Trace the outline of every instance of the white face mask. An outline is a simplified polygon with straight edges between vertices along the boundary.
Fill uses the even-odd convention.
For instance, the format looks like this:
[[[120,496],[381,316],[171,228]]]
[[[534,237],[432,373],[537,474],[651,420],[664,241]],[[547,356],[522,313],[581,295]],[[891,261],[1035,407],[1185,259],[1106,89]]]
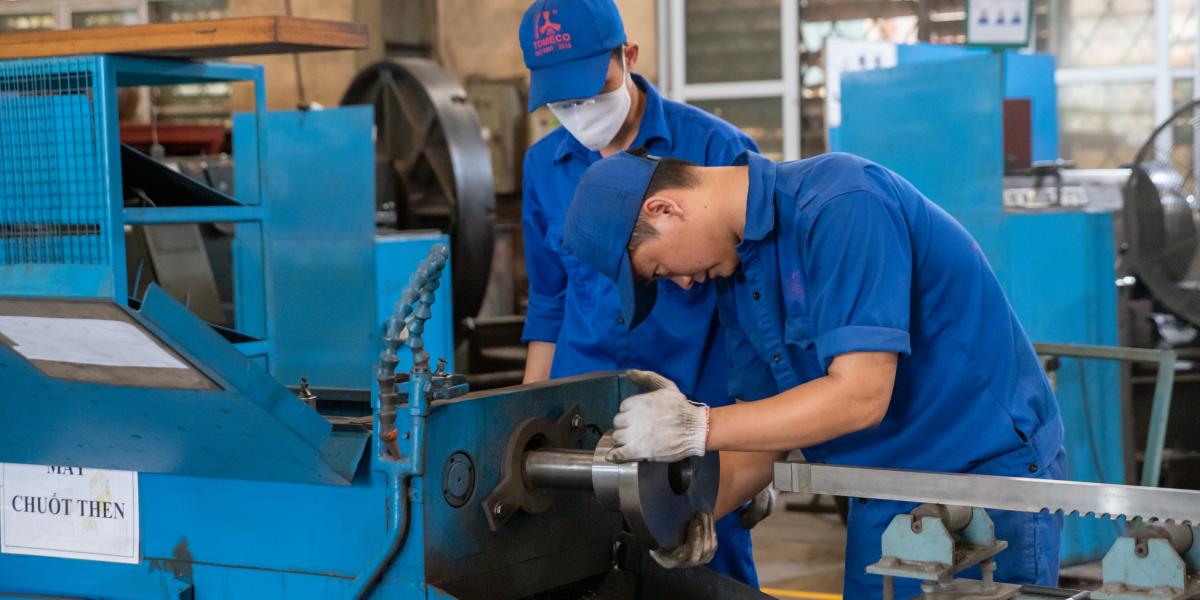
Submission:
[[[591,98],[550,103],[550,108],[561,123],[581,144],[594,151],[599,151],[613,141],[628,115],[632,102],[626,83],[628,77],[623,76],[621,85],[615,90],[602,93]],[[625,75],[624,59],[622,59],[622,71]]]

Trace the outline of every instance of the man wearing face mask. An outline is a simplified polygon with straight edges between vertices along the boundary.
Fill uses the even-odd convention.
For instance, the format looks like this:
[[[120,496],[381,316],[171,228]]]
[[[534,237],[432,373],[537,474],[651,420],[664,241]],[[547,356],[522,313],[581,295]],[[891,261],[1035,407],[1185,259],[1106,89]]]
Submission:
[[[687,396],[717,407],[729,403],[723,336],[717,319],[715,288],[702,284],[686,291],[665,284],[659,292],[657,307],[634,332],[626,327],[616,285],[563,249],[561,242],[565,216],[581,174],[593,163],[629,147],[645,147],[652,154],[679,158],[704,165],[729,165],[743,150],[757,150],[754,142],[731,125],[701,110],[662,98],[651,84],[631,71],[638,60],[638,44],[627,41],[618,9],[612,0],[537,0],[526,10],[518,31],[525,62],[531,73],[529,111],[547,104],[563,125],[529,148],[524,161],[523,226],[529,286],[529,302],[523,339],[530,346],[524,377],[525,383],[604,370],[640,369],[660,373],[677,383]],[[757,588],[749,535],[733,514],[716,523],[717,549],[709,567]],[[772,502],[770,489],[756,497],[757,509]],[[678,563],[674,557],[655,554],[655,558],[671,567]],[[765,511],[747,511],[748,527],[755,517]]]

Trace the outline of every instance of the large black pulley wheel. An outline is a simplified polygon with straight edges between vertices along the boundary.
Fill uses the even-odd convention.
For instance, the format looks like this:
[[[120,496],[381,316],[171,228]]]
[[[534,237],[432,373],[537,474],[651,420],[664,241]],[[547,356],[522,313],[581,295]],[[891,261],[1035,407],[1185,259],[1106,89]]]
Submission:
[[[478,117],[461,86],[432,61],[415,57],[380,61],[365,68],[354,78],[342,99],[342,105],[368,104],[374,106],[377,218],[381,226],[401,230],[436,229],[450,234],[452,246],[453,299],[456,324],[478,313],[485,294],[491,266],[495,220],[495,199],[489,150],[484,142]]]

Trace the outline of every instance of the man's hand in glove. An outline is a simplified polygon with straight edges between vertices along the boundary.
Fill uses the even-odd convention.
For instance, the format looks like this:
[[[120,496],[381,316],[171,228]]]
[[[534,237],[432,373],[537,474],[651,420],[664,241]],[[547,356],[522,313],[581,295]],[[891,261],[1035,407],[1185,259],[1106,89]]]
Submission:
[[[778,499],[778,493],[771,482],[751,500],[740,512],[739,523],[742,528],[749,530],[771,514]]]
[[[708,430],[708,407],[688,400],[671,381],[655,373],[629,370],[629,379],[639,386],[650,391],[626,398],[621,404],[619,413],[614,419],[613,448],[606,457],[613,462],[628,462],[642,460],[661,462],[674,462],[690,456],[704,456]]]
[[[696,515],[688,525],[687,537],[684,543],[672,550],[664,552],[656,550],[650,551],[651,556],[662,566],[669,569],[691,567],[708,563],[712,559],[717,547],[717,542],[712,513],[704,512]]]

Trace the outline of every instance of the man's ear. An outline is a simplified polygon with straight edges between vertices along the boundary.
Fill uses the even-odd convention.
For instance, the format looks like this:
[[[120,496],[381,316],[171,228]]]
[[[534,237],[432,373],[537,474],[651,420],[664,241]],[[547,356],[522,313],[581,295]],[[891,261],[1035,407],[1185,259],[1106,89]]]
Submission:
[[[636,65],[639,55],[639,46],[637,42],[627,42],[625,50],[625,54],[626,62],[630,70]]]
[[[643,206],[643,210],[653,217],[666,216],[673,216],[679,218],[684,218],[684,211],[681,204],[669,196],[658,194],[646,200]]]

